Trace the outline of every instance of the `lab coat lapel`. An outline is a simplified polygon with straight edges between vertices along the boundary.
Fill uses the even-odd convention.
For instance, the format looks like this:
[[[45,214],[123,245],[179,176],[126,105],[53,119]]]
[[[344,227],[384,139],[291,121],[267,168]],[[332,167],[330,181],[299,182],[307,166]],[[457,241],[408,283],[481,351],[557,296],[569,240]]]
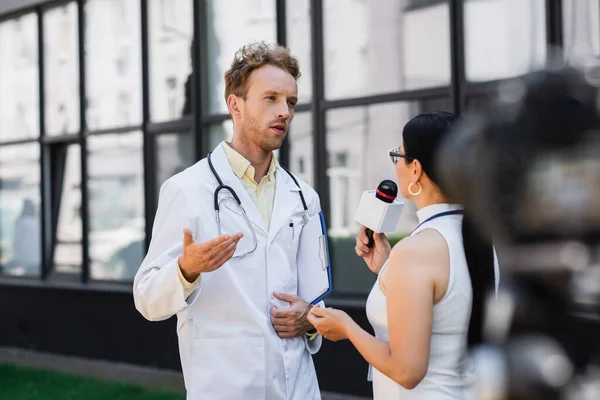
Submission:
[[[300,207],[302,210],[302,203],[299,194],[300,189],[299,188],[283,168],[279,166],[276,173],[276,183],[275,196],[271,221],[267,243],[268,246],[281,228],[289,223],[290,217],[296,208]]]
[[[212,154],[212,161],[225,186],[229,186],[236,192],[249,219],[252,224],[266,235],[268,231],[265,222],[257,208],[239,179],[234,173],[221,146],[223,144],[219,144],[214,150]],[[227,207],[232,211],[243,217],[241,210],[236,207]],[[227,193],[226,189],[220,192],[219,198]],[[214,185],[216,190],[218,184]]]

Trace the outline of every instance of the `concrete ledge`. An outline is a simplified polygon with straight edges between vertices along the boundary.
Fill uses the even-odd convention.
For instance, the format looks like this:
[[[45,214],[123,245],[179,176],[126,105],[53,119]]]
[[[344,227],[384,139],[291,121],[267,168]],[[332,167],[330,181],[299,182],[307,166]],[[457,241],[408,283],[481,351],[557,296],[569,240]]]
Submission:
[[[99,360],[93,360],[70,356],[45,353],[24,349],[0,347],[0,364],[9,364],[49,370],[108,381],[117,381],[135,384],[150,388],[172,391],[185,394],[182,372]],[[333,393],[322,392],[322,400],[372,400],[369,398]]]

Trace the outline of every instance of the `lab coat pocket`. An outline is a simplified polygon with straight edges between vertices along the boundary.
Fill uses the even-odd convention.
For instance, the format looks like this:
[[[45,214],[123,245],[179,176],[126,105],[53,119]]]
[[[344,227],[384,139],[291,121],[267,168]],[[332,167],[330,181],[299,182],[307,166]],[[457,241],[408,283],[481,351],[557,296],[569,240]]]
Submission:
[[[260,337],[246,338],[194,339],[193,352],[191,389],[203,398],[210,399],[240,399],[244,398],[265,399],[266,374],[265,369],[265,350],[264,339]]]

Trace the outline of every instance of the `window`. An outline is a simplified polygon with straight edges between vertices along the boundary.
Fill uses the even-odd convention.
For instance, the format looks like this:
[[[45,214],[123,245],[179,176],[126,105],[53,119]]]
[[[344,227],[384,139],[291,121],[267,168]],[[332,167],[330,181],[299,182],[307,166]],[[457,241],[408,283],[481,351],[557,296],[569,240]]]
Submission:
[[[337,292],[368,293],[376,277],[354,253],[355,237],[361,227],[354,220],[354,213],[364,190],[375,189],[380,182],[385,179],[397,180],[394,167],[388,156],[388,151],[402,144],[402,130],[405,123],[414,116],[424,111],[427,101],[420,101],[388,103],[359,107],[336,109],[329,111],[327,115],[327,149],[329,164],[327,171],[330,189],[330,224],[328,228],[330,239],[334,288]],[[414,205],[406,199],[404,212],[395,232],[386,234],[391,239],[400,238],[414,228],[417,222]],[[447,110],[452,108],[446,98],[440,105],[447,104],[437,110]]]
[[[298,59],[300,66],[301,76],[298,81],[298,93],[299,103],[303,103],[310,102],[312,95],[312,74],[311,37],[311,23],[310,0],[286,0],[286,13],[287,43],[293,56]]]
[[[145,234],[142,135],[140,131],[121,134],[105,134],[88,137],[88,176],[90,228],[89,239],[90,269],[92,278],[98,280],[132,280],[145,254]]]
[[[232,120],[227,120],[220,124],[211,125],[209,129],[209,151],[211,151],[217,147],[221,141],[231,141],[233,134],[233,124]]]
[[[325,93],[327,98],[332,99],[361,96],[446,85],[450,83],[450,45],[449,8],[447,2],[405,11],[403,2],[390,1],[383,3],[371,1],[339,0],[324,0]]]
[[[312,186],[314,183],[314,160],[313,155],[314,151],[313,146],[314,141],[313,136],[312,113],[308,112],[301,112],[295,114],[294,118],[290,126],[288,137],[290,152],[290,170],[308,184]]]
[[[210,113],[222,114],[228,112],[224,97],[225,88],[224,79],[225,72],[229,69],[235,54],[241,47],[253,41],[264,41],[272,43],[276,42],[275,0],[261,1],[259,6],[256,1],[238,0],[220,1],[214,0],[205,0],[207,12],[207,51],[209,88],[208,89],[208,109]]]
[[[78,38],[78,29],[77,6],[74,1],[63,6],[50,9],[44,13],[44,60],[45,86],[44,90],[45,98],[45,127],[47,135],[59,135],[76,133],[80,130],[79,83]]]
[[[464,7],[466,74],[467,79],[471,81],[483,81],[507,78],[525,73],[534,68],[541,66],[546,61],[545,4],[544,0],[466,0]]]
[[[53,273],[80,274],[83,260],[82,253],[81,189],[81,158],[79,145],[70,145],[60,143],[50,145],[49,149],[52,179],[50,183],[52,202],[53,255]]]
[[[575,61],[580,57],[591,57],[600,55],[600,5],[598,0],[563,0],[563,21],[564,49],[565,55],[569,61]]]
[[[0,269],[4,274],[24,276],[39,276],[41,269],[41,230],[40,207],[40,171],[39,156],[40,152],[38,143],[30,143],[0,147]]]
[[[88,127],[92,130],[104,129],[141,124],[142,115],[141,80],[141,49],[140,2],[125,0],[89,0],[85,2],[86,18],[86,86],[88,102],[86,112]]]
[[[0,94],[0,141],[7,141],[34,138],[39,135],[39,81],[37,27],[37,15],[29,14],[19,18],[0,23]]]
[[[195,163],[193,135],[189,132],[181,133],[168,133],[157,135],[156,139],[157,155],[157,190],[160,190],[161,185],[169,178],[185,169]]]
[[[150,89],[150,113],[152,122],[161,122],[178,119],[193,112],[191,93],[192,85],[192,51],[194,30],[193,25],[193,9],[192,0],[149,0],[149,55]]]

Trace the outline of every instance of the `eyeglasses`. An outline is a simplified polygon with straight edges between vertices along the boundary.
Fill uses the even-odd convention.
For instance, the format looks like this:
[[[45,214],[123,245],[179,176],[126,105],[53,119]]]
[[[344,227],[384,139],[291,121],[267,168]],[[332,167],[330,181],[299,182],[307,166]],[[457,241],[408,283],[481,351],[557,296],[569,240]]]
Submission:
[[[396,148],[389,151],[389,155],[390,159],[395,166],[401,157],[407,160],[413,160],[416,158],[405,156],[407,155],[399,153],[399,148]]]

